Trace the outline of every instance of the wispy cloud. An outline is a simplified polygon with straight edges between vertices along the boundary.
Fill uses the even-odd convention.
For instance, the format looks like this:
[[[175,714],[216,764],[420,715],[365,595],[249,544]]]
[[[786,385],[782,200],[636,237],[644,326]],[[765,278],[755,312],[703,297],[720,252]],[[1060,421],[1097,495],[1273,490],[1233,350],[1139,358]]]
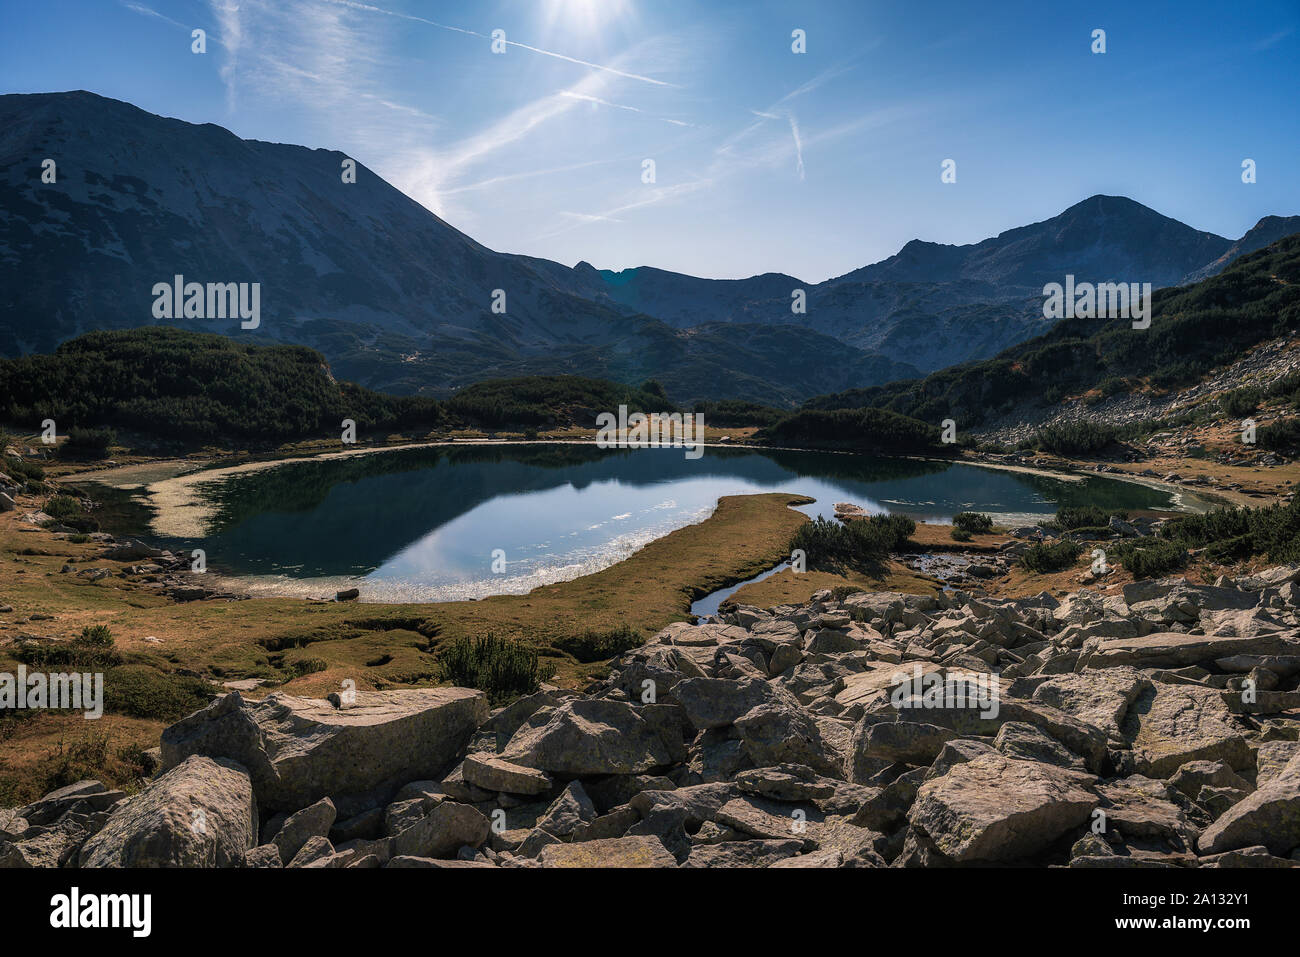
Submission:
[[[188,30],[192,28],[175,20],[143,4],[121,0],[121,5],[131,11],[138,14],[155,18],[166,22],[174,26]]]
[[[673,85],[665,81],[639,74],[625,71],[606,64],[600,64],[511,40],[507,37],[503,42],[507,45],[595,70],[657,86],[668,87]],[[322,2],[424,24],[448,31],[489,41],[493,38],[489,34],[441,23],[424,17],[403,13],[352,0],[319,0]]]

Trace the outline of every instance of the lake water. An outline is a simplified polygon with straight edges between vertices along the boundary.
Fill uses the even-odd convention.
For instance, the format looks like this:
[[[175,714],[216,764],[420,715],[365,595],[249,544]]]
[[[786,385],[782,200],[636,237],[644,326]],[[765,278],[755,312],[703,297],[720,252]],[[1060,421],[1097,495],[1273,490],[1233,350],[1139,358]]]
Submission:
[[[1078,482],[963,465],[842,454],[710,449],[698,460],[688,460],[680,449],[602,450],[584,444],[420,448],[324,461],[290,463],[200,486],[215,508],[215,519],[202,539],[166,541],[173,548],[203,547],[211,570],[240,577],[251,592],[325,596],[354,585],[368,601],[437,601],[526,592],[540,585],[570,579],[610,566],[654,538],[707,517],[723,495],[780,491],[804,494],[817,500],[800,511],[830,517],[836,502],[852,502],[872,512],[901,512],[919,519],[943,520],[962,510],[983,511],[1003,522],[1023,523],[1051,514],[1061,505],[1093,504],[1128,510],[1172,508],[1169,493],[1091,475]]]

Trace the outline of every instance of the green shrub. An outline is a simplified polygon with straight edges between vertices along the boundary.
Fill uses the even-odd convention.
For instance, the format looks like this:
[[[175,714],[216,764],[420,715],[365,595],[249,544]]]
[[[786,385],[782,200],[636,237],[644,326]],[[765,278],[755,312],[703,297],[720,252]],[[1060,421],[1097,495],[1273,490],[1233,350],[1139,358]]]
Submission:
[[[915,531],[915,521],[904,515],[878,515],[863,519],[855,519],[840,523],[820,516],[798,528],[791,539],[790,550],[799,549],[805,551],[808,567],[829,570],[848,568],[864,568],[878,563],[909,538]]]
[[[106,711],[135,717],[167,721],[176,721],[204,707],[215,695],[214,687],[199,677],[171,675],[145,664],[129,664],[107,670],[104,677],[104,706]]]
[[[1188,515],[1163,527],[1160,537],[1177,542],[1188,548],[1205,548],[1207,558],[1213,561],[1227,561],[1262,555],[1272,562],[1300,562],[1300,498],[1296,498],[1287,506],[1275,505],[1262,508],[1219,507],[1200,514]]]
[[[95,459],[104,458],[108,453],[110,446],[116,442],[116,433],[110,428],[86,428],[74,427],[69,430],[67,440],[60,449],[60,454],[67,457],[82,459]]]
[[[81,518],[85,513],[84,509],[80,500],[72,496],[60,493],[53,496],[46,501],[42,510],[53,518],[62,522],[71,519]]]
[[[1056,528],[1063,530],[1103,528],[1107,528],[1112,515],[1123,520],[1127,518],[1127,512],[1113,512],[1094,506],[1069,506],[1059,509],[1051,524]]]
[[[1055,454],[1065,456],[1090,454],[1100,451],[1117,440],[1117,431],[1113,426],[1084,421],[1052,425],[1042,430],[1031,440],[1034,447]]]
[[[1120,564],[1136,578],[1158,577],[1184,567],[1187,562],[1187,550],[1183,547],[1165,539],[1139,539],[1120,544],[1111,551],[1111,559]]]
[[[1257,409],[1263,397],[1262,391],[1255,387],[1245,387],[1222,394],[1219,400],[1219,405],[1225,414],[1231,417],[1238,418],[1248,415]]]
[[[554,647],[571,655],[580,662],[586,663],[606,660],[621,654],[626,651],[644,644],[645,640],[639,632],[624,624],[612,630],[604,632],[588,630],[579,635],[564,636],[552,642]]]
[[[979,534],[986,534],[992,531],[993,525],[992,519],[986,514],[970,512],[960,512],[955,515],[952,522],[954,529],[959,529],[966,532],[970,535]]]
[[[1028,570],[1037,573],[1047,573],[1059,571],[1071,567],[1083,550],[1078,543],[1066,540],[1052,544],[1038,543],[1031,546],[1021,558],[1019,564]]]
[[[549,679],[554,673],[553,665],[540,663],[537,651],[518,641],[499,637],[490,633],[477,638],[461,637],[452,640],[439,649],[438,660],[439,679],[461,687],[475,688],[484,691],[494,705],[502,704],[516,697],[536,692],[541,682]]]
[[[832,588],[832,599],[841,602],[846,598],[851,595],[865,592],[867,590],[857,585],[840,585]]]
[[[1256,437],[1258,445],[1271,450],[1285,452],[1290,452],[1300,448],[1300,418],[1286,418],[1261,427],[1257,431]]]
[[[102,670],[120,664],[121,659],[114,647],[115,643],[109,627],[102,625],[84,627],[81,635],[69,642],[25,642],[15,647],[14,655],[21,661],[35,668],[50,670],[73,668],[81,670]]]
[[[961,527],[954,526],[951,530],[951,537],[954,541],[963,542],[968,542],[972,541],[972,536],[971,532]]]

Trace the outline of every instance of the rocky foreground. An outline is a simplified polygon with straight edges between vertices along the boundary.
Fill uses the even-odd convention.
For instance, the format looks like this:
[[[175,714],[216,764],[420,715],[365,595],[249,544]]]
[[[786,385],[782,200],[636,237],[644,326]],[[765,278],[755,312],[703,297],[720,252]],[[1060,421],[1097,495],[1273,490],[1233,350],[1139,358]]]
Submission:
[[[1112,597],[1089,592],[1005,601],[980,600],[959,592],[936,598],[891,593],[821,594],[804,607],[739,608],[721,621],[676,624],[614,662],[610,676],[587,694],[546,689],[491,712],[482,692],[457,688],[332,695],[327,702],[275,694],[254,702],[232,692],[164,731],[155,777],[132,797],[87,780],[0,815],[0,863],[7,866],[480,867],[664,866],[891,867],[1006,865],[1093,867],[1294,867],[1300,858],[1300,567],[1282,567],[1205,587],[1175,579],[1134,583]]]

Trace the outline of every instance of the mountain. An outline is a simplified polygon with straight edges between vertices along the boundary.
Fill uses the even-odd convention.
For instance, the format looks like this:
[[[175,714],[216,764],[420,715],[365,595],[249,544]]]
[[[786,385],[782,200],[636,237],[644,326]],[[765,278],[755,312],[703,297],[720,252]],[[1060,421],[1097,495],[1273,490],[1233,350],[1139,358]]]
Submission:
[[[1258,221],[1242,238],[1233,243],[1223,255],[1186,276],[1182,283],[1194,283],[1219,273],[1230,263],[1239,257],[1265,247],[1282,238],[1300,232],[1300,216],[1283,217],[1275,216],[1266,216]]]
[[[1075,318],[1058,321],[1046,332],[986,360],[953,366],[916,380],[819,397],[805,403],[805,409],[822,411],[873,408],[895,412],[934,424],[951,417],[962,430],[979,427],[993,419],[1028,418],[1026,411],[1055,406],[1067,397],[1093,392],[1105,395],[1128,391],[1156,394],[1200,382],[1209,372],[1238,360],[1249,349],[1272,339],[1295,338],[1300,325],[1300,235],[1299,231],[1234,261],[1223,272],[1194,284],[1160,289],[1153,296],[1150,328],[1134,330],[1131,320]]]
[[[153,286],[180,274],[189,282],[260,282],[261,326],[243,331],[235,319],[175,319],[182,328],[226,334],[244,341],[303,344],[323,351],[337,375],[383,391],[442,393],[484,378],[555,372],[616,376],[625,382],[656,376],[684,399],[739,396],[788,406],[814,392],[916,374],[912,366],[850,349],[846,369],[815,361],[840,343],[762,329],[693,334],[571,292],[573,270],[553,263],[494,252],[461,233],[359,164],[355,184],[341,181],[342,152],[242,140],[222,128],[158,117],[116,100],[82,93],[0,96],[0,267],[6,275],[0,298],[0,355],[46,351],[83,332],[155,324]],[[56,183],[41,183],[41,163],[48,156],[56,161]],[[784,378],[771,368],[775,355],[800,371]],[[506,291],[505,314],[492,312],[494,289]],[[761,356],[748,344],[763,343]]]
[[[0,356],[46,351],[83,332],[161,324],[229,335],[242,342],[308,345],[323,353],[338,376],[381,391],[441,396],[476,380],[537,374],[574,373],[633,383],[656,377],[677,401],[736,397],[788,407],[812,396],[906,379],[958,362],[985,358],[1042,332],[1042,286],[1071,272],[1080,280],[1128,280],[1170,284],[1232,256],[1232,241],[1192,229],[1123,197],[1095,196],[1050,219],[965,247],[912,241],[891,258],[816,285],[774,272],[741,280],[704,279],[647,267],[613,271],[495,252],[469,238],[358,163],[355,183],[342,182],[342,152],[240,139],[221,127],[165,118],[90,92],[0,96]],[[245,330],[236,319],[155,319],[153,287],[178,275],[193,283],[260,283],[261,326]],[[806,314],[790,310],[796,288],[807,292]],[[55,183],[41,182],[46,159],[58,164]],[[505,313],[492,310],[496,289],[505,292]]]
[[[598,272],[584,263],[576,267],[586,282],[581,291],[617,305],[634,308],[678,327],[691,326],[705,313],[723,322],[795,324],[929,371],[964,361],[985,358],[1042,332],[1042,286],[1073,274],[1078,282],[1139,281],[1158,287],[1178,284],[1191,271],[1225,255],[1233,243],[1226,238],[1193,229],[1124,197],[1097,195],[1081,202],[1048,220],[1010,230],[973,245],[953,246],[913,240],[892,257],[819,284],[806,284],[786,275],[770,274],[737,281],[706,280],[648,268]],[[809,303],[806,316],[791,315],[791,290],[805,288]]]

